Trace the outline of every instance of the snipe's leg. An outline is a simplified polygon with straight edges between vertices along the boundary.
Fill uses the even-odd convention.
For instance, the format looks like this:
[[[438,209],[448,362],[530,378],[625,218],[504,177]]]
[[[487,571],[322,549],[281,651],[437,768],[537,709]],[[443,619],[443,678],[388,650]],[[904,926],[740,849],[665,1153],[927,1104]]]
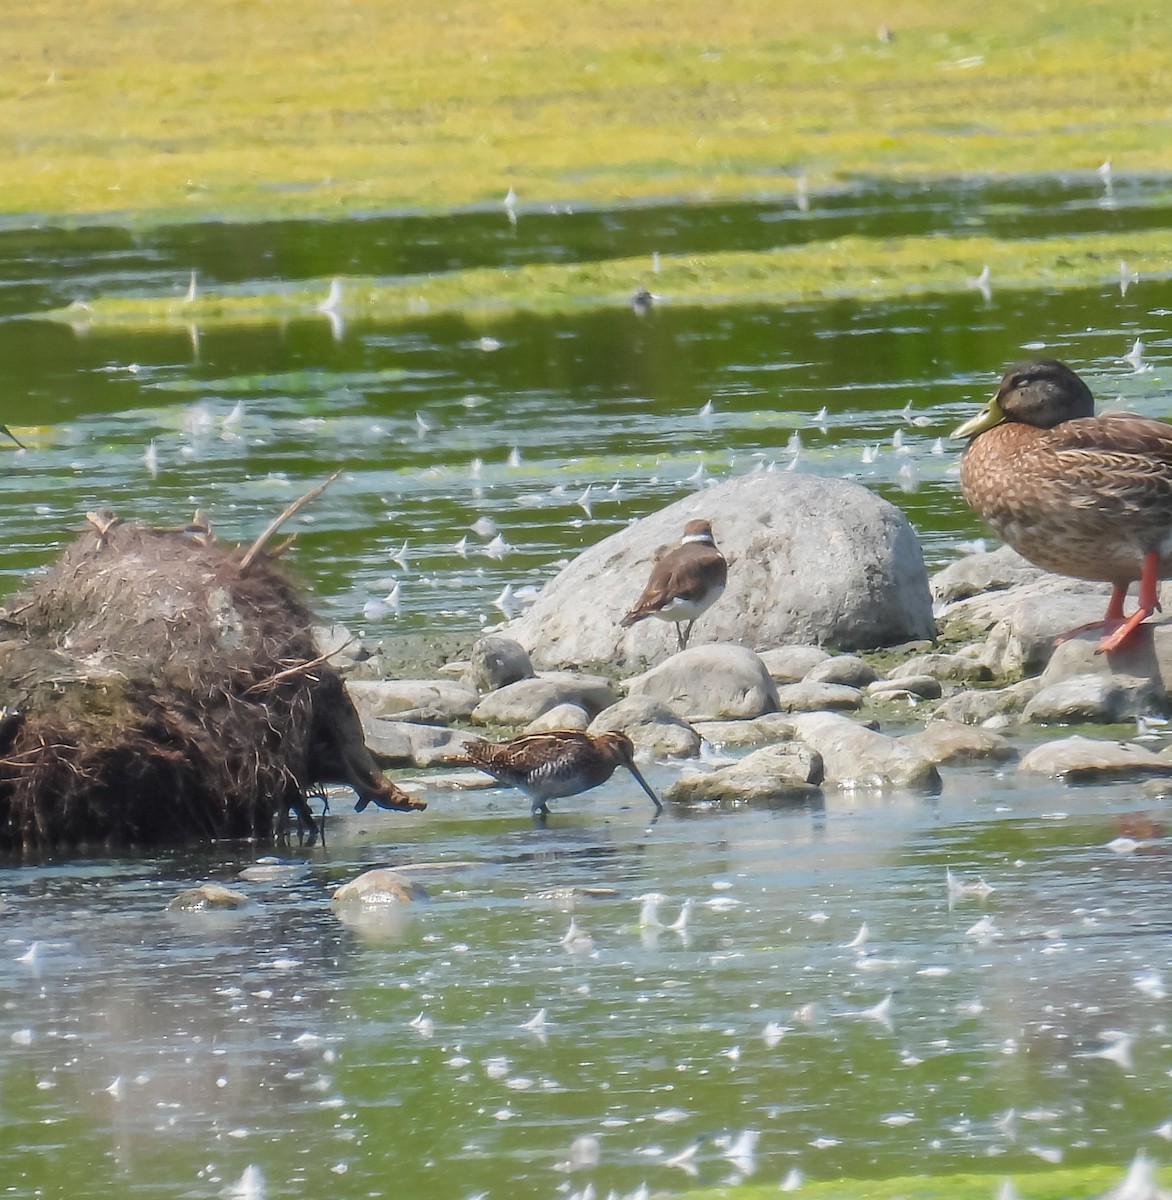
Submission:
[[[1103,623],[1122,621],[1118,627],[1104,637],[1098,646],[1097,653],[1109,653],[1126,645],[1140,625],[1160,608],[1158,600],[1158,578],[1160,555],[1158,551],[1149,551],[1144,555],[1143,568],[1139,588],[1137,610],[1129,617],[1123,620],[1123,596],[1127,590],[1116,585]]]

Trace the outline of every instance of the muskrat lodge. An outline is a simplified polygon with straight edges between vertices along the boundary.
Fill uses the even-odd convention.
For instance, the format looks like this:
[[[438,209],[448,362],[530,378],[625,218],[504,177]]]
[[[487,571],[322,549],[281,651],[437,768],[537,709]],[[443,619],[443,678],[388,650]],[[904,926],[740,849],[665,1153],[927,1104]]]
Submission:
[[[88,526],[41,577],[0,612],[0,851],[27,853],[181,844],[220,838],[272,839],[286,834],[290,811],[313,838],[319,831],[307,799],[328,784],[349,785],[366,804],[402,811],[426,807],[382,776],[364,741],[360,722],[340,676],[319,652],[312,631],[314,616],[272,560],[289,544],[265,551],[280,525],[324,488],[325,483],[289,506],[249,548],[220,546],[201,514],[182,529],[149,528],[102,513],[87,515]]]

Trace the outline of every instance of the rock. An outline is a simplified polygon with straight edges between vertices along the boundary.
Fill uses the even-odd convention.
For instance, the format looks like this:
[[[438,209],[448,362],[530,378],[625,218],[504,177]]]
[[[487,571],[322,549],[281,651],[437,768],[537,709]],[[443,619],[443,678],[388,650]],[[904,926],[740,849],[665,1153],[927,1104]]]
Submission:
[[[868,729],[849,718],[833,713],[796,714],[792,719],[797,736],[821,755],[825,769],[825,781],[845,787],[889,788],[893,787],[935,792],[942,786],[939,773],[932,762],[898,740]]]
[[[1045,573],[1007,545],[994,551],[968,555],[933,575],[930,581],[931,594],[938,603],[947,604],[989,591],[1003,590],[1022,583],[1033,582]]]
[[[1110,590],[1109,586],[1050,575],[1043,575],[1036,580],[1001,592],[983,594],[950,606],[940,618],[942,627],[950,631],[955,624],[989,631],[982,659],[996,675],[1002,676],[1016,672],[1037,673],[1047,664],[1058,637],[1082,625],[1101,619]]]
[[[371,725],[372,718],[387,716],[406,721],[429,723],[442,723],[469,718],[476,706],[479,696],[470,686],[448,679],[433,680],[353,680],[348,683],[348,689],[365,725]]]
[[[615,534],[584,552],[545,586],[530,610],[507,628],[539,667],[606,662],[620,665],[658,660],[675,641],[674,628],[652,619],[623,630],[616,623],[642,590],[659,549],[677,543],[686,520],[702,517],[711,520],[718,545],[730,562],[727,592],[698,620],[692,643],[733,641],[765,648],[801,642],[854,650],[934,637],[931,601],[919,545],[908,521],[898,509],[860,485],[841,479],[793,473],[757,473],[738,477],[681,500]]]
[[[234,910],[251,903],[248,896],[212,882],[208,882],[186,890],[171,900],[167,907],[169,911],[190,912],[216,910]]]
[[[369,748],[381,766],[406,766],[427,767],[443,761],[451,754],[456,753],[472,735],[440,726],[375,717],[364,723],[363,727]]]
[[[863,703],[863,693],[856,687],[826,682],[804,682],[782,685],[777,688],[777,706],[780,712],[800,712],[842,710],[857,710]]]
[[[1070,783],[1106,778],[1129,778],[1138,776],[1172,774],[1172,761],[1132,743],[1092,739],[1081,736],[1072,736],[1035,747],[1026,754],[1019,765],[1019,770],[1063,778]]]
[[[1097,649],[1102,636],[1102,629],[1089,630],[1066,640],[1055,648],[1041,676],[1042,686],[1049,686],[1065,679],[1086,675],[1123,675],[1148,679],[1162,692],[1167,692],[1167,681],[1172,679],[1172,625],[1161,621],[1148,621],[1141,626],[1125,648],[1106,654],[1098,654]]]
[[[1066,679],[1047,687],[1043,686],[1026,706],[1023,714],[1026,721],[1038,724],[1118,723],[1138,716],[1164,713],[1167,709],[1165,694],[1148,679],[1119,675],[1088,674]]]
[[[687,774],[676,780],[664,794],[668,802],[695,803],[716,801],[725,802],[806,802],[820,795],[819,786],[823,771],[821,757],[807,747],[796,744],[785,744],[759,749],[734,764],[706,773]]]
[[[875,698],[889,698],[939,699],[943,693],[939,680],[930,675],[908,675],[902,677],[877,680],[866,687],[866,695]]]
[[[946,699],[933,710],[933,718],[978,725],[996,716],[1021,713],[1024,707],[1040,688],[1038,679],[1030,679],[999,689],[966,690]]]
[[[992,679],[992,672],[987,663],[961,654],[932,653],[912,657],[892,668],[887,674],[887,679],[896,680],[914,676],[928,676],[944,682],[982,682]]]
[[[598,715],[589,726],[589,732],[593,734],[615,730],[627,733],[638,748],[658,757],[691,757],[699,754],[701,738],[697,731],[664,703],[647,696],[629,696]]]
[[[788,741],[794,739],[794,728],[791,720],[780,713],[771,713],[750,720],[697,722],[692,726],[702,738],[714,747],[756,745]]]
[[[375,868],[338,887],[333,894],[331,902],[334,906],[349,904],[380,905],[426,901],[431,898],[423,885],[403,874],[387,868]]]
[[[805,682],[842,685],[854,688],[863,688],[878,678],[877,672],[872,665],[862,658],[852,655],[837,655],[826,659],[812,667],[805,677]]]
[[[778,710],[777,690],[758,655],[742,646],[726,644],[701,644],[677,653],[658,666],[627,681],[629,695],[658,699],[689,720],[752,718]]]
[[[529,723],[525,728],[524,733],[545,732],[562,729],[586,730],[590,722],[589,714],[580,705],[568,703],[556,705]]]
[[[526,725],[558,705],[573,704],[584,709],[591,718],[617,701],[618,697],[607,680],[599,676],[569,672],[550,672],[531,679],[520,680],[489,693],[472,709],[471,718],[476,723],[487,725]]]
[[[520,644],[509,638],[496,635],[490,635],[479,640],[473,646],[470,662],[470,675],[473,686],[480,692],[492,691],[523,679],[533,678],[535,674],[528,654]]]
[[[1008,740],[990,731],[951,721],[932,720],[918,733],[903,736],[899,740],[903,745],[934,764],[952,764],[979,761],[1006,761],[1017,757],[1017,751]]]
[[[817,646],[801,645],[775,647],[761,652],[760,656],[770,675],[776,683],[792,683],[802,681],[814,666],[830,657],[829,652]]]

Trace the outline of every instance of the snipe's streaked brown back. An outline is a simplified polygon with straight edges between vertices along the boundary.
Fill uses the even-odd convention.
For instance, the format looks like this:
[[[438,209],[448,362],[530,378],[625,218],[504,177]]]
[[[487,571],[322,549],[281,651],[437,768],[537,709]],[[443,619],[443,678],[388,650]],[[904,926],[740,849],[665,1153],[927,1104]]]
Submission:
[[[448,761],[473,765],[491,775],[504,785],[518,788],[530,799],[533,813],[547,814],[550,799],[580,794],[608,781],[618,766],[625,766],[652,800],[657,814],[662,811],[661,802],[634,763],[634,744],[628,736],[619,732],[605,732],[594,736],[577,730],[555,730],[524,735],[505,743],[469,742],[461,753]]]

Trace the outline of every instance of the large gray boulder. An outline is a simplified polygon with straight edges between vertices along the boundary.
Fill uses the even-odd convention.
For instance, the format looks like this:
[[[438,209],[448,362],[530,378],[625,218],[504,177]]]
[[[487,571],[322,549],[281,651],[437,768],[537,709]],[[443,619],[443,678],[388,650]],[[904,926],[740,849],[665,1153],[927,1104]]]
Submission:
[[[507,634],[527,649],[536,667],[548,667],[606,662],[627,665],[661,660],[676,644],[674,627],[651,618],[624,630],[617,623],[640,595],[659,552],[677,542],[688,519],[710,519],[718,545],[730,562],[728,586],[723,596],[697,622],[690,644],[733,641],[760,650],[799,642],[855,650],[935,637],[928,584],[920,547],[904,514],[863,486],[846,480],[791,473],[758,472],[730,480],[683,499],[617,533],[582,553],[546,585],[529,611],[508,627]]]
[[[750,719],[779,710],[777,689],[759,656],[742,646],[706,644],[687,648],[647,671],[626,681],[629,695],[661,701],[686,720]]]

